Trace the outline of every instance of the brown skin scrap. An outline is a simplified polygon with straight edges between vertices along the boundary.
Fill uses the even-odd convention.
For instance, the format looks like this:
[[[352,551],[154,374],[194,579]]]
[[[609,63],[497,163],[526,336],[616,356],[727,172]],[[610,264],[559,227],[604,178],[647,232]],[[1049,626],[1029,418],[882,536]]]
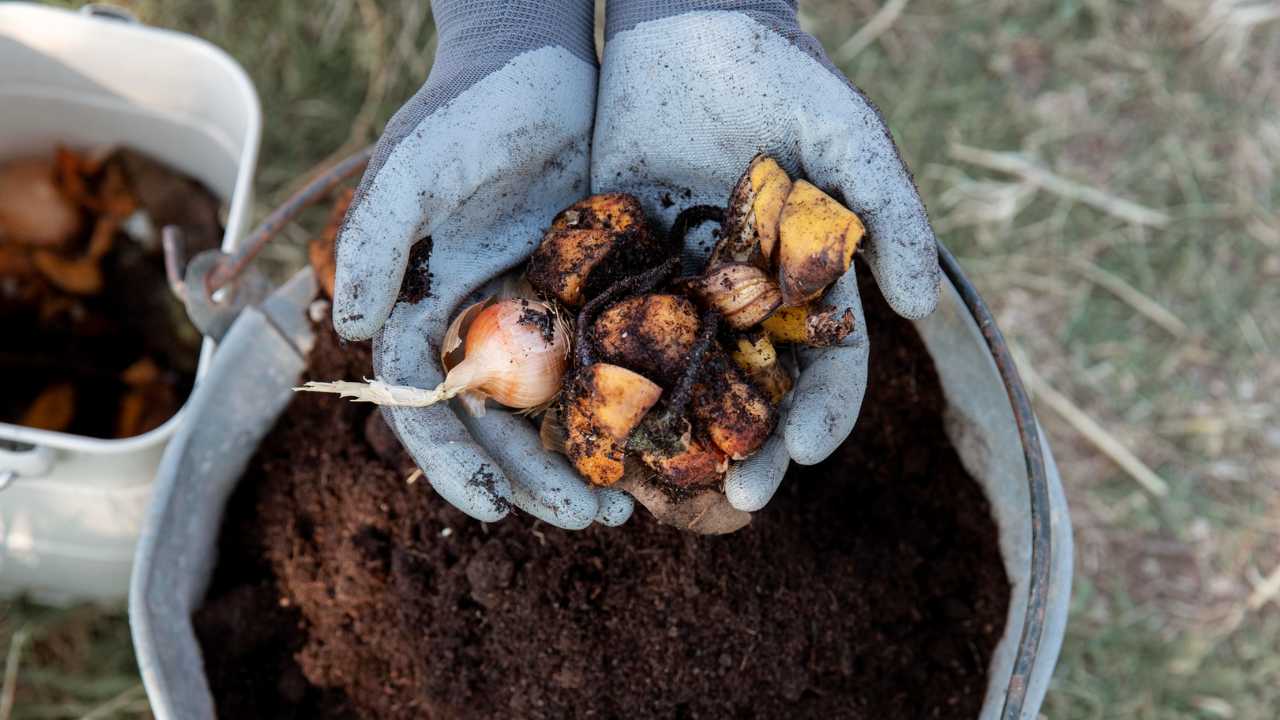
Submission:
[[[762,154],[755,157],[731,193],[721,239],[712,255],[710,267],[726,262],[752,262],[766,269],[770,267],[773,253],[777,245],[779,225],[783,207],[792,187],[792,181],[774,159]]]
[[[780,343],[797,343],[815,347],[826,347],[838,345],[855,329],[855,321],[852,309],[848,308],[841,309],[815,302],[807,305],[791,308],[781,308],[763,322],[763,328],[772,342]]]
[[[741,373],[723,351],[714,348],[707,355],[705,368],[693,390],[692,411],[695,424],[705,428],[714,444],[734,460],[744,459],[760,448],[773,430],[777,417],[774,405],[753,385],[745,380]]]
[[[621,233],[634,230],[647,231],[642,207],[636,197],[623,193],[605,193],[591,196],[575,203],[559,213],[553,221],[551,231],[574,228],[604,229]]]
[[[638,202],[631,195],[607,194],[588,197],[560,213],[529,260],[527,278],[535,289],[573,309],[580,308],[593,297],[625,276],[658,265],[665,257],[661,243],[649,230]]]
[[[595,363],[578,371],[568,382],[560,415],[565,427],[565,453],[578,471],[595,485],[606,486],[616,483],[624,473],[624,456],[628,437],[661,395],[661,388],[641,375],[621,367],[605,363]]]
[[[601,314],[592,327],[592,339],[600,357],[606,361],[634,370],[669,386],[677,381],[687,368],[690,354],[696,341],[700,325],[699,313],[688,299],[668,294],[643,294],[619,302]]]
[[[332,207],[328,220],[320,235],[310,241],[308,245],[309,260],[321,287],[327,297],[333,298],[336,269],[336,239],[346,214],[354,197],[354,187],[340,192]]]
[[[689,432],[673,449],[658,445],[645,449],[633,448],[643,463],[668,482],[680,487],[693,487],[713,485],[721,481],[728,468],[729,458],[702,432]]]
[[[750,524],[752,517],[750,513],[734,508],[723,493],[716,488],[707,486],[675,489],[648,478],[631,462],[625,477],[617,486],[629,493],[661,523],[689,532],[714,535],[732,533]]]

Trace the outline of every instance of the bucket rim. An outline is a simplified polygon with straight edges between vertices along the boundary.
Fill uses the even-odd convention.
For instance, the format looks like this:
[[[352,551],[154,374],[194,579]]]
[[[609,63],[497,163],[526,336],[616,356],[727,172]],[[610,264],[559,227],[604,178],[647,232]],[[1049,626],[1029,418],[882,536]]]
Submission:
[[[1053,551],[1050,527],[1050,497],[1049,484],[1038,426],[1031,403],[1008,346],[988,306],[964,273],[957,259],[939,239],[937,245],[941,269],[957,290],[960,299],[975,321],[994,362],[1008,397],[1022,446],[1028,481],[1031,537],[1030,567],[1026,611],[1001,714],[1001,720],[1016,720],[1021,717],[1031,676],[1045,627]]]

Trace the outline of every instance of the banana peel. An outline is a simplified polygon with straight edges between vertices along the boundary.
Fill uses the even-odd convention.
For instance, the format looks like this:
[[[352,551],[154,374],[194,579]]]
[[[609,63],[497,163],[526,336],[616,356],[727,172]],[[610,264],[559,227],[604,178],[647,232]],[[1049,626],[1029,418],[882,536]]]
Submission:
[[[779,280],[785,307],[797,307],[815,300],[850,268],[853,256],[866,230],[857,215],[815,186],[803,180],[796,180],[793,185],[780,215],[778,256]]]
[[[623,477],[624,459],[628,437],[662,395],[661,387],[636,372],[612,364],[597,362],[582,368],[569,380],[560,413],[565,429],[564,450],[574,467],[594,485],[611,486]]]
[[[753,159],[731,193],[721,237],[711,257],[709,267],[728,262],[752,262],[766,269],[771,265],[773,253],[777,245],[780,220],[785,203],[792,190],[792,182],[784,169],[771,157],[760,153]]]
[[[789,372],[779,363],[776,349],[766,333],[761,332],[750,335],[739,336],[731,353],[734,362],[774,405],[778,404],[793,387],[793,381]]]
[[[534,288],[547,297],[556,299],[572,310],[579,308],[597,294],[624,277],[659,264],[666,257],[662,243],[649,230],[638,200],[628,195],[616,193],[587,197],[558,214],[528,263],[527,277]]]
[[[833,306],[813,303],[798,307],[782,307],[763,322],[762,326],[768,337],[773,343],[793,343],[816,347],[826,347],[838,345],[855,329],[855,319],[852,311],[849,307],[841,311]]]

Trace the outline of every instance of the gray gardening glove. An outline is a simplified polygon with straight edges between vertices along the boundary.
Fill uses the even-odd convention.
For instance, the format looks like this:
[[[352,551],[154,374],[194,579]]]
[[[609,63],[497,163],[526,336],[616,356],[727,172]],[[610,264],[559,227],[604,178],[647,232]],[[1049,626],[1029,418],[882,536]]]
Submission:
[[[440,382],[439,346],[450,320],[485,282],[523,262],[557,211],[587,194],[590,140],[597,76],[593,38],[593,3],[588,0],[437,0],[432,4],[440,43],[427,83],[389,122],[347,216],[338,241],[333,321],[339,334],[353,340],[374,337],[374,373],[384,382],[432,388]],[[544,452],[529,421],[496,409],[478,419],[443,405],[421,409],[393,408],[387,412],[389,422],[439,495],[466,513],[485,522],[503,518],[513,504],[546,521],[565,528],[583,528],[594,520],[617,525],[631,513],[630,498],[617,491],[596,491],[585,485],[563,459]]]
[[[593,192],[616,190],[638,195],[648,212],[669,227],[679,210],[693,204],[724,205],[736,180],[756,153],[768,152],[788,170],[831,192],[862,217],[868,232],[863,254],[889,304],[901,315],[916,319],[931,313],[937,304],[940,278],[935,239],[917,191],[876,108],[829,61],[817,40],[799,29],[795,0],[609,0],[591,171]],[[868,345],[856,281],[852,270],[832,287],[826,302],[855,310],[857,328],[842,347],[800,351],[800,375],[779,430],[756,455],[735,467],[726,481],[727,498],[738,509],[753,511],[763,507],[773,495],[790,460],[809,465],[825,459],[847,438],[859,413],[867,378]],[[705,259],[711,242],[693,236],[685,251]]]

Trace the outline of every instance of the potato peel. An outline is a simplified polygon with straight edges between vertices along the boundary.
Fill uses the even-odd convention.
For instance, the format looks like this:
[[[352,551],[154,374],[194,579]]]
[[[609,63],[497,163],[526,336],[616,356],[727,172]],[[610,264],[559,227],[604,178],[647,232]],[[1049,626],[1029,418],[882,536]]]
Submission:
[[[595,363],[578,371],[569,382],[560,411],[566,434],[564,445],[566,454],[576,469],[592,483],[601,486],[613,485],[623,476],[626,444],[629,436],[663,392],[659,386],[638,373],[607,363]]]
[[[666,257],[661,244],[649,231],[638,201],[631,196],[619,194],[593,195],[559,213],[529,261],[526,275],[534,288],[547,297],[555,299],[572,309],[580,308],[593,297],[622,277],[659,264]]]
[[[674,383],[684,372],[699,329],[699,316],[691,302],[684,298],[669,294],[643,294],[618,302],[603,312],[593,324],[591,338],[602,359],[643,374],[665,384]]]
[[[776,408],[761,392],[743,378],[740,372],[718,347],[708,354],[706,365],[698,383],[694,386],[691,408],[696,423],[705,429],[715,445],[733,460],[745,459],[761,447],[772,431],[777,419]]]

